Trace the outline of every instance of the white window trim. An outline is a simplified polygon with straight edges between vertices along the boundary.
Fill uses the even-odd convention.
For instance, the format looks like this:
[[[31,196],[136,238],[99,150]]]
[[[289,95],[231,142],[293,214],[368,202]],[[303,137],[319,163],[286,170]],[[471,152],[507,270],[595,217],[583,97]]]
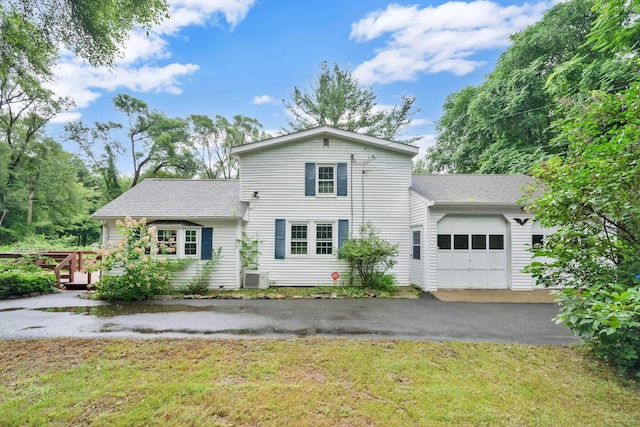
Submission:
[[[338,236],[338,220],[328,220],[324,221],[320,220],[312,221],[305,221],[287,220],[287,231],[286,244],[287,256],[294,257],[312,257],[325,258],[337,256]],[[292,238],[291,227],[298,225],[303,225],[307,227],[307,254],[293,254],[291,251]],[[317,232],[317,225],[332,225],[332,237],[331,242],[332,250],[331,254],[316,254]]]
[[[287,247],[289,256],[294,257],[306,257],[310,255],[310,232],[311,226],[309,222],[297,221],[288,222],[288,242]],[[306,238],[305,240],[293,238],[293,233],[292,228],[295,226],[306,226]],[[306,242],[306,253],[303,254],[299,253],[292,253],[292,246],[294,242],[302,242],[302,241]]]
[[[175,254],[164,254],[158,253],[158,255],[165,256],[178,259],[183,258],[188,258],[199,259],[201,252],[201,241],[202,227],[172,226],[156,226],[155,234],[157,239],[159,229],[160,230],[177,230],[176,236],[177,250]],[[192,230],[196,232],[196,254],[185,255],[186,234],[186,230]]]
[[[336,197],[337,191],[337,163],[316,163],[316,197]],[[331,167],[333,170],[333,193],[320,193],[320,167]],[[330,180],[323,180],[323,182],[327,182]]]

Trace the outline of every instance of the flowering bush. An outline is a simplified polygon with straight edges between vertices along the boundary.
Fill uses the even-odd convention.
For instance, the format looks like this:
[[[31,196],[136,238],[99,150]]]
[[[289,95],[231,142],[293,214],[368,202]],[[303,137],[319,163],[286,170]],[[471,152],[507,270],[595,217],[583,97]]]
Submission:
[[[146,221],[143,217],[139,222],[127,216],[124,221],[117,220],[117,224],[121,239],[115,247],[103,247],[99,252],[100,261],[96,262],[90,269],[96,270],[100,269],[113,272],[113,275],[103,275],[96,285],[96,295],[99,299],[132,301],[146,299],[171,292],[172,288],[170,280],[173,273],[170,265],[166,258],[157,256],[158,248],[154,227],[146,227]]]

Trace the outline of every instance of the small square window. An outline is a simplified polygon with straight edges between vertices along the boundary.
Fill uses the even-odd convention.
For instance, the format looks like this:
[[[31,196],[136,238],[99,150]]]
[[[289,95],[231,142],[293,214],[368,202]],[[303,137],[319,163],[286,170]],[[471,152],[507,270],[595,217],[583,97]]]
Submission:
[[[486,249],[486,235],[472,235],[472,249],[478,250],[482,250]]]
[[[492,250],[503,250],[504,248],[504,236],[502,235],[489,235],[489,249]]]
[[[469,249],[469,236],[467,235],[454,235],[454,249],[457,250],[462,250]]]
[[[532,246],[542,246],[544,243],[544,235],[540,234],[535,234],[533,235],[532,236]]]
[[[437,243],[438,249],[444,250],[446,249],[447,250],[451,249],[451,235],[438,234],[437,239]]]

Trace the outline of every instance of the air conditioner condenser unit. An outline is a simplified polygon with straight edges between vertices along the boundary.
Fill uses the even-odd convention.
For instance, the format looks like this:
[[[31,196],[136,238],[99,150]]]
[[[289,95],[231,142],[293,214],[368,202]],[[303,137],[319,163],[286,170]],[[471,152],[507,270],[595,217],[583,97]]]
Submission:
[[[245,271],[244,276],[243,287],[247,289],[267,289],[269,286],[269,277],[267,272],[251,271]]]

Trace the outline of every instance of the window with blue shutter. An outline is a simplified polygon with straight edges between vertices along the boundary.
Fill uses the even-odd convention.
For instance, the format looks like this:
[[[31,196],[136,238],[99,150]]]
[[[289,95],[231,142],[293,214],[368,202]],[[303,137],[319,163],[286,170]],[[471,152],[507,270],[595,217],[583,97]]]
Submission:
[[[201,260],[211,260],[213,252],[213,228],[203,228],[201,238],[202,245],[201,252]]]
[[[307,162],[309,163],[305,163],[305,196],[315,196],[316,186],[315,180],[316,168],[316,164],[312,162]]]
[[[347,196],[347,163],[337,163],[337,196]]]
[[[275,259],[285,259],[286,233],[286,219],[275,219]]]

